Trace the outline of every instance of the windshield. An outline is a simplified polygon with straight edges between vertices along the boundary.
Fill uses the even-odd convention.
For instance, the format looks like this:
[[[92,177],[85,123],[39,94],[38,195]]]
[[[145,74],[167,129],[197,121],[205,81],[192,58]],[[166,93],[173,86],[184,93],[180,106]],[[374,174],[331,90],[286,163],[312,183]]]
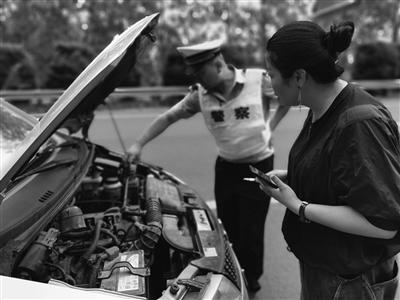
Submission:
[[[3,169],[7,164],[6,162],[13,160],[18,148],[24,141],[27,135],[32,129],[38,121],[32,116],[26,113],[12,105],[6,102],[4,99],[0,98],[0,174],[3,174]]]

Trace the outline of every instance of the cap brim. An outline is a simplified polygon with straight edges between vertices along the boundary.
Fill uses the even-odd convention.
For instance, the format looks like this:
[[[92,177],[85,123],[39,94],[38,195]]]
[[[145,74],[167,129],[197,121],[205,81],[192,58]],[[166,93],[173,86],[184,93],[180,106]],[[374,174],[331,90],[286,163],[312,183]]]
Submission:
[[[211,60],[220,53],[220,49],[213,49],[211,50],[184,58],[185,63],[188,65],[196,65],[203,64]]]

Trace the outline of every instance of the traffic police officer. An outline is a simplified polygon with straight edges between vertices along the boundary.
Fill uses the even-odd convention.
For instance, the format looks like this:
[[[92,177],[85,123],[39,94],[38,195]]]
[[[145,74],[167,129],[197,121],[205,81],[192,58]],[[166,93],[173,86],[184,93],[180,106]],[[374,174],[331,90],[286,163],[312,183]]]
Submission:
[[[138,159],[144,145],[159,135],[172,124],[181,119],[189,118],[197,113],[202,113],[205,123],[215,140],[219,153],[215,167],[215,193],[218,215],[221,219],[232,243],[241,265],[245,270],[249,291],[254,292],[260,289],[259,278],[263,272],[264,232],[264,225],[270,201],[255,183],[242,180],[253,175],[249,172],[249,165],[253,165],[266,173],[273,169],[273,149],[271,145],[271,134],[289,109],[283,106],[279,106],[274,115],[270,118],[270,100],[273,92],[265,71],[261,69],[238,69],[226,63],[221,53],[221,40],[214,40],[199,44],[177,48],[178,52],[182,55],[190,73],[197,80],[198,84],[191,86],[188,93],[182,100],[155,119],[128,151],[131,159]]]

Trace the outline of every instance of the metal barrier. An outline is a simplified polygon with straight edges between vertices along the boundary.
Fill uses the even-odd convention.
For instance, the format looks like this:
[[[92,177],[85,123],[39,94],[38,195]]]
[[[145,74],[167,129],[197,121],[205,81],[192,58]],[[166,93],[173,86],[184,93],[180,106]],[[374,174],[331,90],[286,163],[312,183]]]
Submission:
[[[391,80],[363,80],[355,81],[351,82],[367,90],[375,91],[378,90],[385,90],[400,91],[400,79],[393,79]]]
[[[128,97],[132,97],[136,98],[140,101],[149,101],[155,97],[159,97],[164,99],[170,96],[183,96],[188,92],[188,88],[183,86],[155,86],[151,87],[145,87],[123,88],[116,88],[115,91],[108,96],[113,100]],[[10,102],[18,104],[18,102],[29,102],[33,105],[40,104],[47,105],[51,104],[61,96],[64,90],[42,89],[35,90],[0,90],[0,96]]]
[[[133,97],[139,101],[150,101],[156,97],[162,101],[171,96],[184,96],[188,91],[188,87],[178,86],[154,86],[150,87],[117,88],[116,88],[114,92],[109,96],[112,100],[127,97]],[[23,102],[33,105],[41,104],[46,105],[53,104],[63,92],[63,90],[39,89],[37,90],[0,90],[0,97],[5,98],[7,101],[16,103]],[[366,80],[354,81],[353,83],[360,86],[366,90],[375,91],[385,90],[398,93],[400,90],[400,79],[394,79],[392,80]]]

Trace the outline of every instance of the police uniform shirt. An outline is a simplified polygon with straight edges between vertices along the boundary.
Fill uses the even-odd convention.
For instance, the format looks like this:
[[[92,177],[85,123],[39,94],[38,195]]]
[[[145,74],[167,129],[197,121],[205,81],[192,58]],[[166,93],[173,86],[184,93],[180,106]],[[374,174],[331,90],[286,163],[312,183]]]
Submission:
[[[172,108],[172,113],[179,115],[182,118],[188,118],[202,111],[200,100],[205,96],[214,98],[220,103],[221,107],[227,104],[230,100],[225,99],[221,94],[207,91],[201,85],[197,84],[192,86],[189,88],[190,92],[178,103]],[[264,159],[273,153],[273,149],[269,147],[270,131],[268,122],[269,116],[269,100],[273,93],[271,86],[270,81],[265,72],[262,72],[261,83],[259,88],[261,89],[260,93],[262,96],[262,107],[264,115],[265,125],[268,137],[268,139],[265,143],[263,153],[258,153],[252,157],[235,157],[231,159],[226,157],[222,158],[236,162],[255,162]],[[230,65],[229,68],[234,71],[234,77],[235,83],[231,93],[232,97],[230,98],[241,97],[240,93],[241,93],[246,82],[245,70],[239,70]],[[215,118],[224,117],[218,115],[217,112],[212,116]],[[215,121],[224,121],[222,118]],[[217,140],[217,145],[218,143],[218,137]]]

